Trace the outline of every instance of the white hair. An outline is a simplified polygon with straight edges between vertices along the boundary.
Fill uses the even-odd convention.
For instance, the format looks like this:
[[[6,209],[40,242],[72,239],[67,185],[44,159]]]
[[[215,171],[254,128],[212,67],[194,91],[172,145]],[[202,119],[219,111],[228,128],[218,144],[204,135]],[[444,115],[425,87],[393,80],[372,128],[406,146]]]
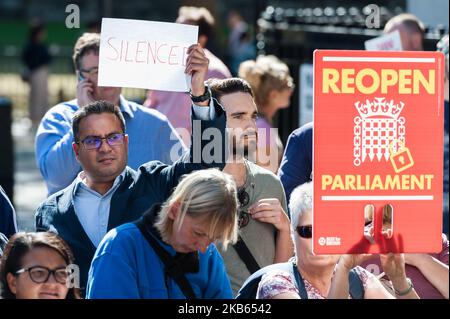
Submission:
[[[291,224],[292,230],[295,230],[298,224],[299,218],[305,213],[312,210],[313,202],[313,196],[312,198],[313,190],[313,182],[307,182],[295,188],[292,192],[290,198],[289,208],[291,217]]]

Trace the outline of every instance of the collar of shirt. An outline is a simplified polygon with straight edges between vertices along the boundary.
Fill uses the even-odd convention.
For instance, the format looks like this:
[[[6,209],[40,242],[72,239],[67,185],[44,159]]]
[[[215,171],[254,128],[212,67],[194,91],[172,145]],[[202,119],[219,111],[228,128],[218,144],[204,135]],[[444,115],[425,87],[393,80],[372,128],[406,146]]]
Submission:
[[[129,101],[125,99],[121,94],[119,98],[120,107],[121,111],[127,114],[130,118],[134,118],[134,112],[132,106],[131,106]]]
[[[93,195],[97,197],[105,197],[107,196],[117,188],[123,180],[125,176],[126,171],[126,167],[120,175],[115,178],[113,185],[104,195],[102,195],[88,187],[85,181],[85,175],[84,171],[81,171],[77,176],[76,180],[76,184],[73,191],[73,196],[75,197],[76,196],[78,191],[83,191],[88,192]]]

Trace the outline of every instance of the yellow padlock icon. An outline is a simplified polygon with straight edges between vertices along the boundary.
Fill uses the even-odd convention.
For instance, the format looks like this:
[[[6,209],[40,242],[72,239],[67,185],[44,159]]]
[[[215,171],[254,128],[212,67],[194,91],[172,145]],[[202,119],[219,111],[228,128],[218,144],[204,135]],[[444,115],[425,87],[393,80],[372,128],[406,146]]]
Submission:
[[[390,155],[390,160],[395,172],[399,173],[413,166],[414,165],[414,161],[411,155],[410,151],[401,140],[395,140],[390,143],[389,147]],[[398,147],[397,151],[394,151],[393,146],[394,143],[397,143]]]

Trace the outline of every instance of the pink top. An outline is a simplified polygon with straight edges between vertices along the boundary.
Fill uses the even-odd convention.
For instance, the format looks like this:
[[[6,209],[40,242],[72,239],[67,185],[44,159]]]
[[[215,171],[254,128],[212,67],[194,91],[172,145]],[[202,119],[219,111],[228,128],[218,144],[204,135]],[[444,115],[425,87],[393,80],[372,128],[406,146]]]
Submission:
[[[170,92],[166,91],[148,90],[147,97],[144,106],[155,109],[164,114],[168,118],[172,125],[180,135],[187,146],[190,146],[190,136],[191,132],[190,113],[191,101],[188,92]],[[209,68],[207,78],[219,78],[221,79],[231,77],[231,73],[222,61],[219,59],[208,50],[204,49],[206,57],[209,59]]]

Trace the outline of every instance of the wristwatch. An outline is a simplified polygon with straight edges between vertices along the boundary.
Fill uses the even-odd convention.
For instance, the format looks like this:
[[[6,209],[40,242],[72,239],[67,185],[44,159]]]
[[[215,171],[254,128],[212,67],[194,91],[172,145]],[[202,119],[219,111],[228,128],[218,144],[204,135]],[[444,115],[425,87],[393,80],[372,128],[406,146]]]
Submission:
[[[205,86],[205,93],[204,91],[203,95],[197,96],[193,96],[191,92],[190,93],[190,97],[192,101],[192,102],[197,103],[206,101],[210,99],[211,97],[211,92],[209,87],[207,86]]]

